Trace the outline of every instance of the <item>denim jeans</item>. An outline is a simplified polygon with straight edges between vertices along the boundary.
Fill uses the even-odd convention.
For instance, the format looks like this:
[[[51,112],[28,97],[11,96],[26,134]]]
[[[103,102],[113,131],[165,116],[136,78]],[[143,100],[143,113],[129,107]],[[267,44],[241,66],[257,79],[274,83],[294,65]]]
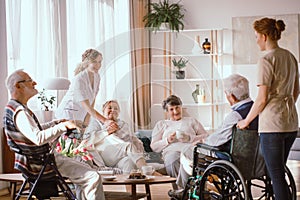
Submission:
[[[265,161],[268,172],[272,181],[272,185],[276,200],[287,200],[289,196],[289,192],[287,183],[285,179],[285,169],[284,169],[289,153],[291,147],[297,136],[297,131],[293,132],[273,133],[260,133],[260,140],[262,151]]]

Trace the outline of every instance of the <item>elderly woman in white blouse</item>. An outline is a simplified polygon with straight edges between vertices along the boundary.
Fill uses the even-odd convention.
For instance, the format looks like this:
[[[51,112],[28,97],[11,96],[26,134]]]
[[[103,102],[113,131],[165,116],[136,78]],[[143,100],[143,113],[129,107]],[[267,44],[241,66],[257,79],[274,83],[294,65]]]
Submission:
[[[130,129],[127,123],[122,120],[118,119],[120,108],[118,102],[114,100],[111,100],[106,102],[103,106],[103,113],[104,117],[117,123],[117,127],[113,125],[107,125],[100,122],[92,118],[89,124],[85,131],[85,137],[88,137],[88,143],[94,146],[95,150],[97,150],[101,156],[104,162],[105,166],[112,167],[116,167],[121,169],[125,173],[129,173],[133,169],[140,169],[147,164],[143,156],[144,149],[143,144],[135,135]]]
[[[182,117],[182,102],[180,98],[174,95],[170,95],[167,99],[163,101],[162,105],[163,109],[168,113],[169,119],[158,121],[153,130],[152,135],[151,147],[153,151],[158,152],[162,152],[163,158],[167,173],[172,177],[177,177],[180,164],[180,155],[182,150],[191,143],[198,143],[203,141],[203,139],[207,137],[207,133],[201,123],[195,119],[191,117]]]

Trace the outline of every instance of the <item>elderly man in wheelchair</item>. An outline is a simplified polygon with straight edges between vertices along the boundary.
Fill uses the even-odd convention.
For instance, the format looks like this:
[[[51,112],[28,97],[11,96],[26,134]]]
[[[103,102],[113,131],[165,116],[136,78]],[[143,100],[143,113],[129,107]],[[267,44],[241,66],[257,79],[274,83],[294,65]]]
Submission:
[[[176,184],[182,189],[169,191],[169,195],[173,200],[178,199],[249,199],[260,197],[257,199],[274,199],[271,182],[266,173],[263,159],[260,153],[258,134],[257,132],[258,126],[258,119],[255,119],[249,126],[247,130],[242,130],[236,129],[236,123],[240,120],[245,118],[250,110],[253,102],[249,97],[249,84],[246,78],[237,74],[233,74],[224,80],[224,90],[228,101],[231,106],[232,111],[225,118],[221,127],[213,133],[201,143],[189,146],[181,155],[179,173]],[[286,173],[291,193],[293,197],[292,199],[296,199],[296,192],[295,183],[291,174],[286,167]]]
[[[208,136],[203,143],[219,149],[229,153],[230,149],[230,145],[232,132],[232,127],[240,120],[245,118],[250,110],[253,103],[249,96],[249,84],[248,80],[244,77],[238,74],[233,74],[223,80],[224,90],[227,99],[231,107],[232,111],[225,118],[221,127],[213,133]],[[179,168],[179,174],[177,178],[177,182],[178,187],[182,189],[178,191],[169,191],[169,196],[178,198],[182,193],[185,186],[190,175],[192,175],[193,152],[195,145],[190,145],[181,156],[181,164]],[[251,124],[251,128],[257,130],[258,126],[258,122],[257,119]],[[210,155],[210,150],[202,150],[202,154]],[[225,158],[223,154],[217,153],[219,158]]]

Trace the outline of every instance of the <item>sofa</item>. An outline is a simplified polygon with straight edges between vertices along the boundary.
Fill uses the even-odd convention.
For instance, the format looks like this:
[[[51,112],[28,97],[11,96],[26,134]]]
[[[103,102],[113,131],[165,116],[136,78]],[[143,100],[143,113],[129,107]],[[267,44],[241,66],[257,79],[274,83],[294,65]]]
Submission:
[[[138,130],[135,134],[143,143],[144,148],[145,152],[144,156],[145,156],[147,164],[148,163],[156,163],[163,164],[163,161],[161,153],[153,152],[153,151],[150,146],[151,142],[152,132],[152,130]]]
[[[298,131],[297,137],[291,148],[290,153],[288,159],[291,160],[300,160],[300,131]]]
[[[145,152],[146,161],[150,163],[163,163],[163,161],[160,153],[153,152],[150,146],[152,133],[152,130],[139,130],[136,132],[136,136],[142,141],[144,146]],[[290,153],[288,159],[291,160],[299,160],[300,162],[300,131],[298,131],[297,137],[292,147],[291,148]]]

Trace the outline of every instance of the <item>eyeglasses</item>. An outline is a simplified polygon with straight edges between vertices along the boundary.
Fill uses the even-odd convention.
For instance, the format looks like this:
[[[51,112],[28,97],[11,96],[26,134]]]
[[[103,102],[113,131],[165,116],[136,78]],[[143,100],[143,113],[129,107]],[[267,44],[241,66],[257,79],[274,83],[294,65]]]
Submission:
[[[31,79],[27,79],[29,80],[23,80],[16,82],[19,83],[32,82],[34,81]]]

